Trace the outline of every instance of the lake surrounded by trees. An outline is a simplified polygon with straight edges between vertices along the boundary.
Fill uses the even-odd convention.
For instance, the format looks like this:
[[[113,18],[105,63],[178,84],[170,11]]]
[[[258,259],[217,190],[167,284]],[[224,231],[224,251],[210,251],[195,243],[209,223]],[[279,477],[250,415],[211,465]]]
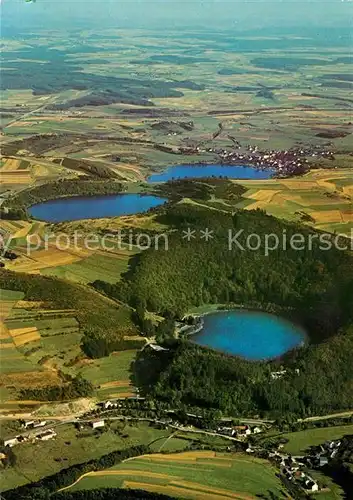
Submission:
[[[177,179],[215,177],[227,177],[233,179],[266,179],[271,178],[274,173],[274,170],[269,168],[265,169],[259,169],[255,167],[238,165],[227,165],[221,164],[199,165],[178,165],[169,167],[161,172],[155,173],[149,176],[146,180],[150,183],[166,182],[167,181]]]
[[[202,330],[189,337],[193,342],[228,354],[242,357],[249,360],[256,361],[275,358],[303,344],[307,338],[304,330],[297,325],[279,316],[258,311],[240,310],[221,311],[205,315],[203,318],[204,322]]]
[[[115,195],[92,196],[76,196],[68,198],[61,198],[40,203],[31,206],[28,210],[29,214],[34,218],[48,222],[55,223],[66,221],[112,217],[127,215],[131,215],[147,211],[151,208],[161,205],[167,200],[158,196],[134,194],[113,194]]]

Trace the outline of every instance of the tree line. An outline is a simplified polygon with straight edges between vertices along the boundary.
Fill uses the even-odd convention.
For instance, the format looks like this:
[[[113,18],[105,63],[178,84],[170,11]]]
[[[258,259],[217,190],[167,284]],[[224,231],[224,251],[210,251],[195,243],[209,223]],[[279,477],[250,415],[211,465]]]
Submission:
[[[145,454],[149,452],[149,447],[146,445],[139,445],[123,450],[117,450],[95,459],[68,467],[52,475],[45,477],[38,481],[7,491],[2,494],[5,500],[16,500],[20,499],[25,500],[44,499],[48,498],[59,489],[69,486],[85,473],[109,468],[129,458]]]

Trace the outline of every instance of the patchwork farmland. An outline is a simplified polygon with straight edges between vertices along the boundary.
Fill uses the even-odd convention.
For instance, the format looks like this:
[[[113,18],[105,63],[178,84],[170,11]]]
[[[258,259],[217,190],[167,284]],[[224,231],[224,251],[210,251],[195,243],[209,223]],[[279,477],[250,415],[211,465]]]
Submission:
[[[251,210],[259,208],[274,216],[291,220],[296,220],[308,223],[306,215],[310,221],[310,225],[322,231],[335,232],[350,236],[353,229],[353,213],[352,208],[353,170],[346,168],[330,170],[322,169],[312,170],[302,177],[287,179],[277,179],[262,181],[237,181],[249,190],[242,196],[246,199],[239,203],[237,207]]]
[[[210,451],[191,451],[172,454],[156,454],[141,456],[106,470],[88,473],[80,478],[68,491],[72,491],[105,487],[119,487],[139,489],[165,494],[180,498],[195,500],[202,498],[213,500],[233,499],[238,500],[251,500],[256,498],[259,494],[270,491],[278,498],[287,498],[282,492],[281,483],[275,475],[275,471],[267,461],[239,454],[227,454]]]

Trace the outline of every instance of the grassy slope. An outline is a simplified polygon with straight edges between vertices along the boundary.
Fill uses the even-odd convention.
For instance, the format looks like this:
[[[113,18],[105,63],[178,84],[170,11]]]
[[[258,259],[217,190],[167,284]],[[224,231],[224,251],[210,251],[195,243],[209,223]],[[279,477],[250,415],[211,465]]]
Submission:
[[[353,434],[353,425],[348,425],[344,426],[337,426],[333,427],[309,429],[305,430],[281,435],[281,437],[288,439],[288,443],[284,447],[284,451],[295,455],[303,453],[311,446],[318,445],[328,440],[332,440],[339,439],[345,435],[349,434]]]
[[[16,468],[7,469],[2,472],[2,490],[9,489],[41,478],[59,471],[63,468],[95,458],[115,450],[127,448],[139,444],[147,444],[170,433],[166,430],[159,430],[142,423],[135,426],[127,425],[120,423],[113,423],[110,430],[105,428],[103,432],[94,431],[87,426],[82,432],[76,430],[72,424],[66,424],[57,428],[57,438],[46,442],[39,442],[34,445],[27,443],[20,445],[14,449],[17,459]],[[35,460],[32,459],[35,453]]]
[[[218,454],[214,458],[209,457],[215,452],[204,452],[188,452],[184,458],[182,454],[172,455],[157,455],[140,457],[119,465],[108,470],[108,474],[96,475],[85,477],[71,489],[91,489],[105,486],[116,487],[127,485],[132,482],[148,484],[148,490],[170,493],[185,498],[185,487],[188,491],[187,498],[198,499],[214,488],[223,490],[223,494],[232,494],[240,493],[254,495],[266,492],[270,490],[281,498],[281,485],[275,474],[275,469],[265,461],[239,454],[234,455]],[[153,474],[163,474],[163,477],[151,477]],[[218,498],[223,498],[221,492]],[[118,472],[115,477],[113,471]]]

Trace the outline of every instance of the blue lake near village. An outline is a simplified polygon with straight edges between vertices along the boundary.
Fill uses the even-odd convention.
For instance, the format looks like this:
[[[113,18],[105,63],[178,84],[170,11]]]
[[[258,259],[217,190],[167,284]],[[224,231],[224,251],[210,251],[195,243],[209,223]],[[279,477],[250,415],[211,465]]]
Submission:
[[[75,196],[46,201],[30,206],[28,212],[33,218],[52,223],[85,219],[90,219],[130,215],[145,212],[164,203],[167,199],[156,196],[127,193],[119,194],[95,196]],[[173,179],[215,177],[226,177],[234,179],[266,179],[271,177],[275,171],[269,169],[261,170],[248,166],[222,165],[186,165],[172,166],[159,173],[152,174],[146,181],[150,183],[164,182]]]
[[[37,219],[53,223],[85,219],[111,217],[130,215],[147,211],[151,208],[161,205],[168,200],[157,196],[133,194],[117,194],[109,195],[84,197],[78,196],[51,200],[33,205],[28,210],[30,215]]]
[[[199,333],[190,336],[190,340],[198,344],[232,355],[239,356],[248,360],[255,361],[273,359],[303,344],[306,339],[305,331],[300,327],[285,319],[275,315],[262,312],[246,310],[233,310],[213,313],[203,316],[204,324],[202,329]]]
[[[209,165],[179,165],[170,167],[161,172],[155,173],[148,177],[147,181],[150,183],[164,182],[175,179],[213,177],[226,177],[234,179],[267,179],[272,177],[274,173],[274,169],[266,169],[262,170],[254,167],[238,165],[211,164]]]

